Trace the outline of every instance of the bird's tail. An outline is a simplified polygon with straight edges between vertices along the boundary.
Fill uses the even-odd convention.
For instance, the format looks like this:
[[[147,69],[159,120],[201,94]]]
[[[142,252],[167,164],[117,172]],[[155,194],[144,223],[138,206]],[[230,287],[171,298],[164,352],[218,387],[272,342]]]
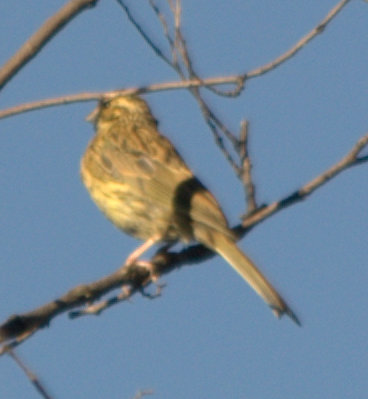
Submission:
[[[301,325],[301,324],[298,318],[271,284],[255,265],[238,247],[232,239],[221,233],[214,233],[212,236],[212,245],[205,244],[222,256],[243,278],[257,293],[271,308],[273,312],[277,317],[281,317],[283,314],[287,314],[296,324]]]

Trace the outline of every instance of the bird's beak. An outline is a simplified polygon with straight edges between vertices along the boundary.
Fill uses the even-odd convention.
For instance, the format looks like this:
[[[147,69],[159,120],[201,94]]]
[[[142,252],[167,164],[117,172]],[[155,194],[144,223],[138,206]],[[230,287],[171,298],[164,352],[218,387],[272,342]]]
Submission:
[[[86,121],[91,123],[96,124],[98,117],[100,113],[100,105],[98,105],[90,114],[89,113],[85,119]]]

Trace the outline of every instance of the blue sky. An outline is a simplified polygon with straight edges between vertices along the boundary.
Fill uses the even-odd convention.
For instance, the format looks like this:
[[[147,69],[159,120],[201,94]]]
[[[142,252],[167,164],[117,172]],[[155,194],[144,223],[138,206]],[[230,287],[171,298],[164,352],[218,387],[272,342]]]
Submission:
[[[220,257],[193,267],[184,268],[163,278],[167,285],[161,298],[151,301],[138,296],[97,316],[71,321],[64,315],[19,347],[18,352],[43,381],[55,398],[130,398],[140,389],[153,389],[158,398],[319,398],[365,398],[368,387],[367,284],[368,168],[367,164],[348,170],[303,202],[282,212],[253,229],[240,244],[281,291],[304,323],[301,329],[285,318],[278,322],[263,303]],[[92,203],[79,178],[79,160],[94,130],[83,118],[95,107],[95,102],[56,107],[0,120],[2,144],[0,166],[0,320],[14,313],[29,310],[51,300],[80,283],[93,281],[115,270],[138,243],[112,226]],[[286,64],[261,77],[250,81],[240,99],[206,97],[232,129],[237,130],[242,117],[250,120],[250,146],[259,203],[267,203],[282,198],[337,162],[367,130],[368,4],[353,0],[323,33]],[[54,38],[1,92],[0,109],[28,101],[87,91],[102,91],[176,80],[174,73],[154,55],[132,27],[115,1],[105,2],[79,16]],[[205,77],[227,75],[248,71],[277,57],[307,33],[324,17],[337,1],[302,2],[288,1],[221,1],[183,1],[183,30],[197,70]],[[184,90],[146,95],[165,135],[171,138],[193,170],[216,195],[233,226],[244,211],[244,192],[217,148],[192,97]],[[0,3],[1,60],[2,65],[37,28],[65,2],[40,0],[36,8],[27,0]],[[39,398],[15,364],[7,357],[0,358],[0,398]],[[164,45],[160,29],[145,1],[131,2],[133,10],[154,38]]]

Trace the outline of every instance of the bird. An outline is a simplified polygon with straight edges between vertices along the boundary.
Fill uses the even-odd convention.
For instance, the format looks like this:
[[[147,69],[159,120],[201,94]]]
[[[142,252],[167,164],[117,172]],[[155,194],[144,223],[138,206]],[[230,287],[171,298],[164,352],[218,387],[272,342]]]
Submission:
[[[203,245],[219,255],[238,272],[241,276],[266,303],[278,319],[286,313],[296,324],[301,325],[299,319],[272,285],[252,261],[237,245],[237,238],[231,229],[221,208],[214,196],[193,173],[170,141],[159,131],[158,123],[146,101],[140,96],[133,94],[102,99],[96,108],[86,119],[94,124],[95,134],[89,143],[81,161],[81,178],[95,204],[113,224],[125,233],[143,241],[142,245],[132,252],[125,264],[133,264],[151,245],[163,243],[168,244],[179,242],[186,244],[194,241]]]

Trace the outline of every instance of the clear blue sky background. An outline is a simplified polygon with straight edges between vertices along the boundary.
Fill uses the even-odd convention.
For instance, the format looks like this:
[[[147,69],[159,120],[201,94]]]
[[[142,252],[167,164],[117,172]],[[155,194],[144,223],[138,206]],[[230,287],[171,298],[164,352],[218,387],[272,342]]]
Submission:
[[[368,163],[345,172],[304,202],[286,210],[254,229],[239,245],[250,254],[294,307],[304,325],[299,329],[289,319],[275,320],[266,306],[220,258],[164,276],[167,286],[161,298],[151,301],[137,297],[98,316],[70,321],[64,314],[18,349],[19,355],[30,365],[56,398],[132,398],[138,389],[154,389],[156,398],[233,398],[309,399],[314,398],[367,398],[368,343],[367,298]],[[94,130],[83,120],[96,104],[92,102],[37,111],[0,121],[0,320],[13,313],[29,310],[57,297],[79,283],[92,281],[115,270],[137,243],[107,222],[89,198],[79,178],[79,160]],[[250,145],[259,202],[279,200],[326,169],[347,153],[368,128],[367,96],[368,92],[368,3],[353,0],[324,32],[282,67],[248,83],[245,93],[237,100],[207,97],[226,122],[236,131],[242,118],[249,118],[251,125]],[[101,1],[97,7],[81,14],[56,37],[4,88],[0,98],[0,109],[28,101],[86,91],[107,90],[175,80],[176,75],[149,50],[114,1]],[[271,60],[289,48],[320,21],[337,1],[209,1],[183,1],[183,27],[195,65],[202,76],[226,75],[250,70]],[[189,164],[218,197],[232,225],[244,211],[244,194],[236,178],[216,147],[192,97],[184,90],[146,95],[159,120],[162,131],[172,139]],[[57,0],[32,1],[0,2],[0,60],[2,65],[38,27],[65,2]],[[6,356],[0,359],[0,399],[40,398],[16,365]],[[130,1],[134,12],[158,41],[162,44],[161,29],[144,1]]]

